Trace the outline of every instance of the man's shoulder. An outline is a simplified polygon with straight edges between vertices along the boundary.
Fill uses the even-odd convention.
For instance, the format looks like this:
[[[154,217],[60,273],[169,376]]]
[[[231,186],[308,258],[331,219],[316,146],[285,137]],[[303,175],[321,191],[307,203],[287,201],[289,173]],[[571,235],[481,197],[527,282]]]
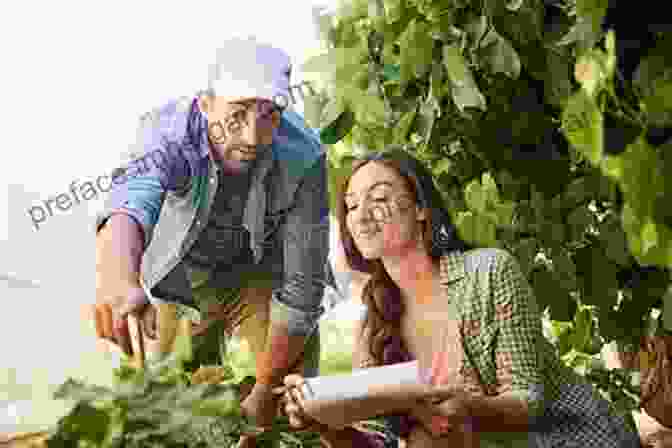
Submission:
[[[190,112],[194,98],[186,96],[183,96],[174,98],[162,103],[156,107],[142,115],[141,120],[142,121],[148,124],[160,124],[161,120],[164,120],[181,116],[185,116]]]
[[[142,115],[140,119],[140,129],[151,132],[156,135],[160,135],[166,137],[180,137],[185,135],[188,122],[188,118],[193,104],[194,99],[189,97],[178,97],[163,103]]]
[[[183,144],[191,141],[187,138],[187,129],[194,98],[184,96],[172,99],[155,107],[141,116],[138,125],[136,138],[127,155],[131,159],[142,156],[154,150],[162,148],[167,143],[176,143]]]

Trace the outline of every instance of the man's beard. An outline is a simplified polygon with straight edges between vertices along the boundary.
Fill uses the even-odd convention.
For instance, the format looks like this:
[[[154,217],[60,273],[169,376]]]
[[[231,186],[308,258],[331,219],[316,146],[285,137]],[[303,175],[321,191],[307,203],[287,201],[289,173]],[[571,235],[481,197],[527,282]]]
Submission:
[[[209,142],[212,149],[212,153],[217,164],[228,174],[244,174],[249,172],[255,165],[261,154],[265,149],[264,145],[258,145],[255,149],[255,157],[248,160],[243,160],[236,157],[241,155],[237,145],[224,149],[224,145],[226,145],[226,141],[219,143],[215,143],[210,140]]]
[[[233,175],[238,174],[244,175],[252,170],[260,163],[262,158],[267,157],[272,149],[272,144],[257,144],[254,150],[255,157],[250,159],[242,159],[238,158],[241,154],[235,146],[227,149],[224,151],[225,157],[218,161],[219,166],[226,172]],[[247,149],[242,150],[246,151]]]
[[[230,174],[243,174],[247,173],[253,169],[256,164],[260,154],[257,152],[254,158],[248,160],[240,159],[236,158],[234,154],[237,153],[237,149],[233,148],[226,151],[227,157],[222,158],[219,162],[220,166],[227,172]]]

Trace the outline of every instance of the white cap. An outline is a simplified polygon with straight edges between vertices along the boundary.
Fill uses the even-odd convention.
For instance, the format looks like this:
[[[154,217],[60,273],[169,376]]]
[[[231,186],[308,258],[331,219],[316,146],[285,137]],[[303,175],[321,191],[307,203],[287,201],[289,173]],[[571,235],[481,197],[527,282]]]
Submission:
[[[289,90],[291,69],[290,57],[283,51],[266,44],[257,42],[253,37],[246,39],[237,38],[226,41],[217,51],[217,60],[211,67],[209,81],[209,92],[216,96],[224,98],[228,101],[238,101],[256,98],[267,99],[279,103],[284,102],[284,106],[289,105],[290,94]]]

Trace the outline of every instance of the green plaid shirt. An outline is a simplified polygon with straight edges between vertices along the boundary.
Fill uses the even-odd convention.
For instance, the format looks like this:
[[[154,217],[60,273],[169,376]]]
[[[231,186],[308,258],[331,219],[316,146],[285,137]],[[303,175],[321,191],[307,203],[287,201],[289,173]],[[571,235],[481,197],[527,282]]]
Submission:
[[[441,258],[441,281],[450,301],[454,303],[463,341],[464,355],[463,374],[469,384],[481,384],[486,396],[512,392],[528,399],[531,418],[544,416],[551,424],[549,430],[538,434],[540,446],[555,446],[555,441],[562,444],[570,438],[583,446],[623,446],[636,432],[629,419],[617,412],[589,383],[560,361],[549,341],[543,336],[541,315],[533,291],[514,257],[502,249],[476,249],[465,252],[454,252]]]

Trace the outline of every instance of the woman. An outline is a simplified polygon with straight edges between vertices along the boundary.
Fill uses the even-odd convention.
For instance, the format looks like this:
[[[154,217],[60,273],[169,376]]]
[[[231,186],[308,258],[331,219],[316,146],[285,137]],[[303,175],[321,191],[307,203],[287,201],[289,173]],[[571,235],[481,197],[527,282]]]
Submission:
[[[396,148],[360,159],[340,191],[337,214],[344,251],[349,267],[371,275],[364,288],[362,299],[367,308],[357,338],[361,345],[353,357],[357,367],[369,367],[418,359],[426,386],[410,393],[402,405],[393,390],[383,399],[364,400],[342,411],[350,423],[385,415],[396,425],[396,431],[409,448],[459,446],[514,446],[557,447],[561,446],[636,447],[640,444],[632,424],[614,411],[588,384],[561,363],[542,334],[541,317],[532,292],[512,255],[500,249],[471,249],[459,239],[429,173],[405,151]],[[337,427],[317,424],[327,446],[376,446],[381,443],[353,426]],[[286,378],[285,409],[296,428],[311,421],[310,408],[298,390],[303,378],[292,374]]]

